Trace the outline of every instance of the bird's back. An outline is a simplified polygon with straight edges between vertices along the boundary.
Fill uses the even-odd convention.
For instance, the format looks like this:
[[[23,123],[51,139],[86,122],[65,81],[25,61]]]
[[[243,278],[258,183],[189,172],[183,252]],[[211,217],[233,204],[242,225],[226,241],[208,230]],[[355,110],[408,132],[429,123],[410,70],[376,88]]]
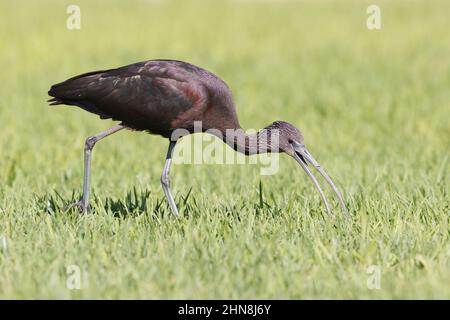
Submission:
[[[174,60],[150,60],[125,66],[119,68],[86,73],[69,79],[61,83],[52,86],[48,93],[54,98],[49,100],[52,104],[62,104],[78,106],[103,118],[109,118],[120,121],[126,126],[138,130],[143,130],[169,137],[176,128],[183,128],[192,132],[194,127],[194,121],[202,121],[203,130],[214,128],[221,130],[239,127],[231,92],[225,82],[210,72],[188,63]]]

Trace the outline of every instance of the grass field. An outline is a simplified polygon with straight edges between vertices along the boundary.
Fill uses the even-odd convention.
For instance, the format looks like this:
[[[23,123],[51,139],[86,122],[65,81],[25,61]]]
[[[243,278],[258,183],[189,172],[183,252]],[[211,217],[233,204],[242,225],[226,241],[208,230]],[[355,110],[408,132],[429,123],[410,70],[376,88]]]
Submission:
[[[446,1],[376,1],[382,10],[382,30],[368,30],[366,7],[374,1],[112,1],[0,1],[0,298],[242,298],[351,298],[450,298],[449,159],[450,133],[450,3]],[[143,133],[121,132],[99,143],[94,150],[92,183],[94,194],[92,215],[80,216],[74,211],[62,212],[63,207],[80,197],[83,171],[82,154],[84,139],[113,125],[74,107],[49,107],[46,102],[49,85],[83,72],[118,66],[153,58],[171,58],[188,61],[206,68],[221,76],[233,90],[242,127],[259,129],[275,120],[287,120],[299,126],[305,137],[306,145],[342,188],[352,218],[345,224],[336,202],[333,218],[327,216],[317,192],[300,168],[287,156],[281,156],[280,173],[263,177],[257,165],[175,165],[171,171],[172,186],[183,217],[172,219],[159,182],[168,142]],[[81,7],[81,30],[66,29],[67,5],[74,3]],[[67,287],[73,264],[82,272],[81,288],[75,291]],[[367,285],[379,275],[379,290]]]

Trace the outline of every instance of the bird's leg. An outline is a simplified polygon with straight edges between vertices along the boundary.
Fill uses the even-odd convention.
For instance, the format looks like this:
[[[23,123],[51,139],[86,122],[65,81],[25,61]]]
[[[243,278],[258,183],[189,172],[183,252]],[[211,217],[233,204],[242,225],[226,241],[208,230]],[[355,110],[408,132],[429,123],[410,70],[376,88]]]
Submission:
[[[84,167],[83,190],[83,194],[82,198],[79,202],[75,203],[80,209],[81,213],[86,213],[89,209],[89,204],[90,182],[91,162],[91,158],[92,150],[95,144],[100,140],[104,138],[125,128],[124,126],[120,125],[108,129],[95,135],[88,137],[85,142],[84,153]]]
[[[161,178],[162,187],[171,209],[174,216],[177,217],[179,216],[178,210],[176,204],[170,191],[170,185],[169,174],[171,163],[173,151],[176,143],[176,141],[170,141],[165,163]]]

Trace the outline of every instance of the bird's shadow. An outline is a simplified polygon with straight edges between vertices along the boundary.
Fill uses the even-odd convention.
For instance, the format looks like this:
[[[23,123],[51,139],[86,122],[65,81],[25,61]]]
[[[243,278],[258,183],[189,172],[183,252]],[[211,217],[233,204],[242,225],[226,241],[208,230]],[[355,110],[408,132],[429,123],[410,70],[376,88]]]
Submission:
[[[90,208],[89,213],[94,214],[103,211],[118,218],[123,218],[128,216],[135,217],[144,214],[149,214],[155,221],[172,215],[165,197],[158,196],[155,201],[155,197],[150,190],[134,187],[126,193],[124,197],[115,198],[113,197],[102,197],[93,193],[90,202]],[[79,214],[79,208],[75,205],[81,197],[74,189],[69,197],[62,195],[56,190],[42,196],[35,196],[39,212],[44,212],[53,216],[61,213],[74,214]],[[184,194],[179,194],[175,197],[178,208],[187,216],[191,215],[197,207],[197,203],[194,197],[192,197],[192,187]]]

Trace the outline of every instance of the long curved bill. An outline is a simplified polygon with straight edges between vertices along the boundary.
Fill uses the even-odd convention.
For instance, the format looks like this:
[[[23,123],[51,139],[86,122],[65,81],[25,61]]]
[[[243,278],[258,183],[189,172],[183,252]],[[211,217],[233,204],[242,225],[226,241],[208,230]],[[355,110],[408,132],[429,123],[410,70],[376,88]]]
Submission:
[[[331,214],[331,212],[329,204],[327,201],[325,196],[317,180],[310,170],[309,169],[306,163],[297,155],[296,154],[294,158],[297,160],[298,164],[299,163],[310,178],[314,184],[320,195],[326,207],[328,214]]]
[[[330,212],[329,205],[324,196],[322,191],[319,186],[316,178],[312,175],[311,171],[307,167],[306,161],[316,168],[318,171],[324,178],[331,187],[335,194],[336,194],[343,209],[345,216],[348,217],[348,211],[346,207],[342,196],[331,178],[314,158],[309,152],[303,144],[294,143],[293,145],[295,152],[294,158],[296,159],[308,175],[313,181],[321,196],[327,208],[328,212]]]

